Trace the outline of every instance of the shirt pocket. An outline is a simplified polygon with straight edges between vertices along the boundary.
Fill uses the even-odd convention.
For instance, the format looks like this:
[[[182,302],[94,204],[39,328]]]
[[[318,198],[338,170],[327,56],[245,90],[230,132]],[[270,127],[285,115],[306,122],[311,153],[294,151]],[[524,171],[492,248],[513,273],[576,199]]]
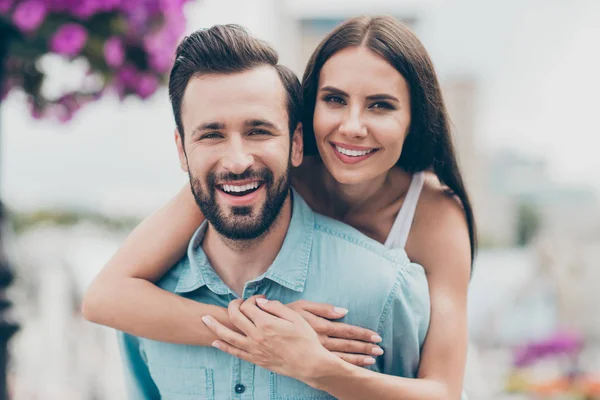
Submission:
[[[163,366],[164,365],[149,364],[150,373],[161,395],[161,400],[186,400],[199,399],[214,400],[214,386],[213,369],[205,368]]]
[[[271,373],[270,374],[270,400],[333,400],[337,399],[326,392],[318,390],[302,382],[292,378]]]

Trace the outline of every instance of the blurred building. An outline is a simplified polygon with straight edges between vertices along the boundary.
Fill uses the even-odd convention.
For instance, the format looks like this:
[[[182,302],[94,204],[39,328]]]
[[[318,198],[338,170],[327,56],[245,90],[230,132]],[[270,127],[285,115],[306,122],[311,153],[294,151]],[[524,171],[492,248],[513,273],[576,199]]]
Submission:
[[[511,246],[523,244],[523,229],[532,229],[541,231],[558,232],[566,237],[587,235],[600,227],[600,201],[591,187],[580,185],[567,185],[555,182],[552,178],[546,159],[528,157],[513,151],[502,150],[489,154],[486,158],[481,181],[483,185],[481,193],[484,199],[479,205],[480,233],[484,244],[496,246]],[[536,225],[530,228],[522,224]]]

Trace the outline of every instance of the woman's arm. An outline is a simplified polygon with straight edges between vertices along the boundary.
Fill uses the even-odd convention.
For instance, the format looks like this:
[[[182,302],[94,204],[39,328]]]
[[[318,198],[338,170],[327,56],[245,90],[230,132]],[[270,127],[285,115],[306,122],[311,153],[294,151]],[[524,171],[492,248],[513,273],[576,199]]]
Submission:
[[[444,202],[430,215],[422,217],[421,223],[422,231],[413,235],[421,248],[413,248],[418,262],[427,266],[432,311],[429,332],[422,351],[418,379],[387,375],[351,365],[324,351],[305,322],[273,301],[261,304],[257,300],[257,307],[248,306],[240,312],[230,305],[230,316],[233,323],[247,335],[244,337],[208,319],[208,325],[219,337],[216,346],[223,351],[281,374],[293,377],[343,400],[349,400],[371,398],[395,400],[399,398],[407,400],[456,400],[461,398],[467,343],[466,299],[470,272],[470,246],[466,224],[462,210],[453,203]],[[425,223],[424,218],[430,218],[436,229],[425,229],[429,222]],[[426,240],[420,236],[426,233]]]
[[[111,327],[134,335],[167,342],[202,345],[210,345],[215,336],[203,325],[201,315],[210,314],[224,324],[230,326],[226,308],[199,303],[176,295],[159,288],[152,283],[157,281],[178,261],[185,255],[189,240],[202,221],[203,217],[193,197],[189,184],[186,184],[172,200],[143,221],[129,236],[123,245],[100,272],[88,289],[84,297],[82,311],[85,318],[93,322]]]

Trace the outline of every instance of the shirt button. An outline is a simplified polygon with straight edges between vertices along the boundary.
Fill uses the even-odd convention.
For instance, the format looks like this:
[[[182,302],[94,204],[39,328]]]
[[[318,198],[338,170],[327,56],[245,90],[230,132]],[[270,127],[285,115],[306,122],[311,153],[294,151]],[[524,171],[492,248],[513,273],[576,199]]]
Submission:
[[[245,389],[245,386],[242,384],[237,384],[235,387],[235,392],[238,394],[244,393]]]

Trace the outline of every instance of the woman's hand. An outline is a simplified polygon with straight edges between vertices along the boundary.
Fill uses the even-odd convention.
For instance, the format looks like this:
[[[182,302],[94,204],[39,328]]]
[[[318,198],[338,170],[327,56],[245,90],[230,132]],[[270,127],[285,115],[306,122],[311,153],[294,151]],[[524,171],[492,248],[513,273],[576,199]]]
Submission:
[[[357,365],[373,364],[375,360],[370,356],[345,353],[345,350],[363,352],[367,354],[383,353],[379,347],[371,343],[366,343],[355,339],[380,339],[375,332],[366,329],[329,321],[319,316],[337,314],[337,318],[343,317],[344,312],[327,305],[302,301],[285,306],[277,301],[269,301],[257,295],[245,301],[239,299],[231,302],[228,309],[231,321],[241,333],[234,332],[209,316],[202,317],[208,327],[221,339],[214,342],[213,346],[232,355],[282,375],[290,376],[303,381],[311,381],[314,377],[327,372],[318,370],[329,364],[327,360],[336,355]],[[324,333],[318,334],[308,320]]]
[[[372,365],[375,361],[372,356],[378,356],[383,354],[383,350],[375,344],[383,339],[374,331],[356,326],[338,322],[333,322],[329,320],[342,318],[349,311],[344,309],[321,303],[312,302],[304,300],[300,300],[295,302],[287,304],[286,306],[299,313],[318,334],[322,345],[327,349],[349,363],[359,366]],[[268,307],[263,307],[259,304],[261,308],[268,312]]]

